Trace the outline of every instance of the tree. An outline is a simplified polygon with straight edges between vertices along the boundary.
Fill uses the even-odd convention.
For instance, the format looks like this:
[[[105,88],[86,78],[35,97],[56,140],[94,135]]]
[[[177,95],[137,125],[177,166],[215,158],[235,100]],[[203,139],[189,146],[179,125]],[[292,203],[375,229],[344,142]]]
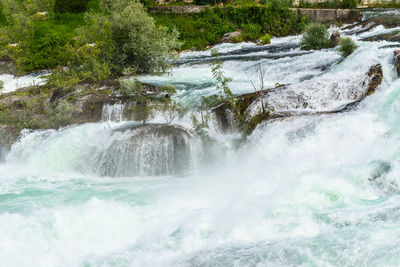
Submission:
[[[261,112],[264,113],[266,112],[266,103],[264,99],[266,87],[265,89],[265,73],[260,64],[259,67],[258,71],[259,77],[259,82],[257,86],[250,78],[250,81],[254,90],[255,94],[257,94],[259,101],[260,99],[261,108]]]
[[[142,4],[136,0],[101,0],[102,13],[90,13],[86,14],[86,25],[78,31],[84,40],[89,43],[100,43],[102,50],[101,54],[117,75],[142,73],[161,74],[168,70],[171,66],[171,59],[175,57],[173,51],[181,46],[178,40],[178,32],[174,30],[169,31],[167,28],[155,25],[154,19],[147,14]],[[101,33],[103,32],[107,33],[104,37]]]
[[[158,104],[157,102],[156,109],[161,113],[165,120],[167,124],[171,124],[172,121],[182,112],[182,108],[180,104],[175,99],[174,101],[173,96],[176,92],[176,88],[174,86],[168,85],[166,86],[165,86],[160,89],[163,94],[164,92],[164,97]]]

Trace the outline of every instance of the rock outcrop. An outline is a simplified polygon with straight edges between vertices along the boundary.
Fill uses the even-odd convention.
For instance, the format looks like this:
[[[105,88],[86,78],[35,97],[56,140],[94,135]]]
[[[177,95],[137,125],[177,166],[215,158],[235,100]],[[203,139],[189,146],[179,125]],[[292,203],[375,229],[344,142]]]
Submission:
[[[100,158],[101,174],[109,176],[118,176],[133,175],[145,176],[181,174],[185,173],[190,170],[191,162],[191,150],[190,143],[193,136],[188,130],[178,126],[163,124],[132,124],[114,130],[114,135],[118,135]]]
[[[344,112],[350,110],[360,103],[366,96],[373,94],[378,86],[382,83],[383,77],[382,66],[378,64],[371,67],[362,79],[353,81],[344,79],[342,83],[336,81],[330,85],[325,84],[320,84],[315,81],[311,83],[306,82],[300,86],[299,84],[293,85],[284,85],[274,88],[265,90],[263,99],[268,103],[268,112],[260,115],[259,108],[260,94],[256,93],[245,94],[238,97],[241,109],[246,111],[250,116],[249,124],[250,130],[248,134],[261,122],[273,118],[282,118],[294,116],[309,115],[317,115]]]
[[[400,50],[395,50],[394,53],[394,59],[397,72],[399,78],[400,76]]]
[[[335,31],[331,34],[330,39],[330,46],[331,48],[335,47],[339,45],[340,38],[340,34],[339,31]]]
[[[343,29],[345,34],[351,35],[355,34],[359,34],[371,31],[374,27],[382,26],[388,29],[400,27],[400,17],[396,15],[385,14],[385,15],[378,16],[367,19],[355,24],[353,24]],[[364,41],[380,41],[384,40],[394,42],[400,42],[400,32],[397,30],[393,30],[392,32],[377,34],[373,34],[361,39]]]
[[[220,41],[222,43],[230,43],[235,42],[241,38],[242,34],[240,31],[237,31],[233,32],[225,33]]]

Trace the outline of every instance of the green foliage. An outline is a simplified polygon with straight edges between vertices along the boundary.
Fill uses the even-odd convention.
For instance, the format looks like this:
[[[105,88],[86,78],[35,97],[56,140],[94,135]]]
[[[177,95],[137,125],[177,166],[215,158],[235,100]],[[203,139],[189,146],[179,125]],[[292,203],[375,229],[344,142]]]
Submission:
[[[92,0],[56,0],[54,10],[55,8],[55,12],[60,13],[82,13],[86,11],[88,6],[90,1]]]
[[[287,0],[262,0],[261,3],[267,6],[272,10],[275,11],[279,11],[288,7],[291,6],[291,1]]]
[[[301,42],[301,48],[305,50],[317,50],[327,48],[329,47],[330,40],[329,37],[329,33],[326,27],[322,24],[314,23],[310,23],[306,28],[304,33],[303,34]]]
[[[262,32],[262,27],[259,25],[251,23],[247,24],[242,24],[241,27],[243,31],[243,38],[246,40],[255,40],[261,36]]]
[[[248,40],[255,40],[260,38],[263,34],[267,33],[273,36],[285,36],[299,33],[303,31],[308,21],[305,17],[299,17],[285,7],[281,9],[277,9],[271,5],[263,6],[249,6],[241,6],[237,7],[229,6],[223,9],[216,7],[197,14],[184,14],[180,15],[155,13],[151,14],[155,19],[158,25],[164,25],[171,29],[176,28],[180,34],[180,40],[183,41],[182,49],[190,49],[199,50],[204,49],[209,45],[217,44],[225,33],[241,29]]]
[[[119,93],[120,93],[125,96],[132,96],[145,93],[142,83],[137,79],[130,79],[122,78],[120,79],[119,80],[120,88]]]
[[[343,57],[347,57],[354,52],[357,48],[357,46],[353,40],[349,37],[343,37],[345,38],[341,38],[339,42],[339,47],[338,49],[341,53]]]
[[[271,36],[268,34],[266,34],[260,38],[260,44],[264,45],[266,44],[270,44],[271,42]]]
[[[195,4],[198,5],[210,5],[212,6],[223,2],[225,1],[219,0],[195,0]]]
[[[170,124],[181,112],[182,114],[182,108],[180,104],[175,100],[174,100],[172,96],[176,93],[176,89],[173,85],[168,85],[161,88],[162,92],[166,93],[165,97],[158,103],[156,105],[156,109],[161,113],[165,120],[167,124]]]
[[[79,33],[86,42],[99,44],[100,50],[99,56],[110,66],[116,74],[131,73],[163,73],[171,67],[169,59],[174,57],[172,51],[180,46],[177,39],[178,35],[177,31],[168,29],[162,26],[157,27],[152,18],[148,16],[142,4],[136,1],[117,0],[113,1],[103,0],[102,5],[110,15],[95,14],[91,13],[86,15],[86,25],[78,30]]]
[[[356,8],[358,5],[358,0],[341,0],[343,1],[337,0],[331,0],[322,2],[310,3],[309,1],[305,0],[300,0],[298,7],[301,8],[330,8],[334,9],[343,8],[351,8],[349,9]]]
[[[342,0],[341,4],[341,8],[351,8],[349,9],[356,8],[358,5],[358,0]]]

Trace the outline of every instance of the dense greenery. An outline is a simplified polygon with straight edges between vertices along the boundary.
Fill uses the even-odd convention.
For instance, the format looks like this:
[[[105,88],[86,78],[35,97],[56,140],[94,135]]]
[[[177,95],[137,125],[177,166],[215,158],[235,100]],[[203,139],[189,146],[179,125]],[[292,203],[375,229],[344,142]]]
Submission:
[[[353,53],[357,48],[357,46],[353,40],[349,37],[344,37],[346,38],[341,38],[339,42],[339,47],[338,49],[341,53],[343,57],[346,57]]]
[[[176,28],[180,34],[180,39],[183,43],[182,49],[195,49],[199,50],[203,49],[208,45],[217,44],[225,33],[237,30],[242,30],[243,34],[243,40],[253,41],[267,34],[277,37],[301,33],[307,24],[307,19],[304,17],[299,17],[285,7],[280,8],[271,5],[261,6],[256,6],[231,7],[221,8],[217,7],[212,9],[208,9],[204,12],[196,14],[185,14],[181,15],[171,14],[151,14],[159,25],[164,25],[172,29]]]
[[[55,3],[54,10],[59,13],[71,12],[72,13],[81,13],[86,11],[88,7],[89,2],[91,2],[91,0],[56,0]]]
[[[0,20],[0,55],[3,60],[10,60],[15,62],[19,71],[26,72],[43,69],[51,69],[60,66],[71,66],[71,58],[77,58],[70,53],[87,44],[95,44],[99,51],[96,54],[101,64],[105,63],[110,72],[122,73],[130,68],[130,72],[150,72],[159,73],[165,71],[169,66],[167,58],[171,56],[169,52],[180,47],[176,40],[179,31],[183,49],[203,49],[210,45],[216,44],[226,32],[240,30],[244,33],[238,41],[254,41],[267,34],[271,36],[281,36],[299,33],[303,30],[306,24],[306,19],[298,17],[286,8],[287,4],[277,0],[266,0],[263,6],[245,4],[239,7],[231,5],[225,8],[219,8],[209,9],[199,14],[187,14],[183,15],[169,14],[151,14],[159,27],[155,26],[152,20],[147,15],[143,7],[135,0],[120,0],[116,1],[102,0],[0,0],[1,5]]]
[[[305,50],[316,50],[326,48],[328,48],[330,43],[329,34],[329,33],[326,27],[322,24],[314,23],[310,23],[306,28],[303,34],[301,42],[301,48]]]
[[[120,75],[126,72],[133,73],[162,73],[169,68],[169,58],[173,57],[172,50],[179,48],[178,32],[162,27],[157,27],[152,18],[148,16],[143,6],[137,0],[122,0],[110,1],[106,0],[92,1],[52,2],[48,0],[31,0],[25,1],[1,0],[1,10],[5,19],[0,30],[1,39],[0,44],[0,56],[5,60],[14,61],[21,72],[67,66],[72,71],[78,70],[81,75],[74,74],[75,78],[86,81],[91,75],[96,80],[103,79],[111,74]],[[58,3],[65,5],[64,11],[78,3],[87,3],[88,12],[84,14],[76,14],[65,12],[61,12],[56,8]]]
[[[356,8],[358,5],[358,0],[341,0],[343,1],[337,0],[330,0],[325,2],[309,3],[308,1],[300,0],[299,5],[298,7],[303,8],[336,8],[334,9],[341,8],[350,8],[348,9]]]

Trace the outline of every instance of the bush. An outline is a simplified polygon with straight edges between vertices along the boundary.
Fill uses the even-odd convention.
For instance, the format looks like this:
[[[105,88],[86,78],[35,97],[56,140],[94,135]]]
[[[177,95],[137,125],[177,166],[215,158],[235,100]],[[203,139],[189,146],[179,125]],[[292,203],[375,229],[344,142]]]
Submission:
[[[246,40],[255,40],[259,38],[262,32],[262,27],[259,25],[251,23],[247,24],[242,24],[241,27],[243,31],[243,38]]]
[[[341,8],[356,8],[358,5],[358,0],[343,0],[341,4]]]
[[[304,33],[303,34],[301,42],[301,48],[305,50],[317,50],[330,47],[329,46],[330,41],[329,37],[329,33],[327,29],[324,25],[316,23],[310,23],[306,28]]]
[[[268,34],[266,34],[260,38],[260,44],[264,45],[265,44],[270,44],[271,42],[271,36]]]
[[[215,5],[224,1],[220,0],[195,0],[195,4],[198,5]]]
[[[89,3],[92,0],[56,0],[54,8],[55,12],[60,13],[68,13],[66,12],[75,13],[82,13],[86,11]]]
[[[148,16],[142,4],[136,1],[124,0],[108,1],[110,0],[103,0],[102,4],[110,15],[92,14],[89,13],[86,17],[86,25],[78,30],[83,40],[88,43],[96,44],[100,49],[99,57],[110,65],[115,73],[119,75],[126,73],[162,73],[169,69],[173,50],[179,48],[178,33],[173,29],[169,30],[165,27],[161,26],[157,27],[152,17]]]
[[[348,37],[344,37],[346,38],[341,38],[339,42],[339,47],[338,49],[341,53],[343,57],[346,57],[353,53],[357,48],[357,46],[354,41],[350,38]]]

